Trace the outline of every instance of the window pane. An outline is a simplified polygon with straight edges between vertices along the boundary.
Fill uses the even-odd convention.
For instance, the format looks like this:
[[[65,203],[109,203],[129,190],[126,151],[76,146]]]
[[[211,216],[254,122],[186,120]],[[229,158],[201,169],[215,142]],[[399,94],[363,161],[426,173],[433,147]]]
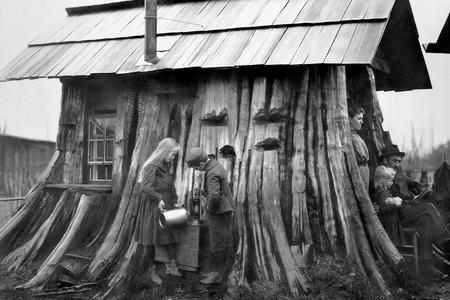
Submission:
[[[115,136],[115,118],[107,118],[105,119],[106,137],[109,138],[114,138]]]
[[[113,150],[114,144],[113,140],[110,140],[106,141],[106,157],[105,161],[113,161]]]
[[[104,142],[102,141],[91,141],[89,144],[89,162],[103,162],[104,160]]]
[[[104,120],[100,118],[91,118],[89,122],[89,133],[90,139],[104,139],[105,132],[104,125]]]
[[[97,168],[97,179],[100,180],[105,180],[106,178],[106,166],[102,165],[98,165]]]
[[[106,165],[106,179],[108,180],[112,180],[112,165],[108,165],[107,167]]]

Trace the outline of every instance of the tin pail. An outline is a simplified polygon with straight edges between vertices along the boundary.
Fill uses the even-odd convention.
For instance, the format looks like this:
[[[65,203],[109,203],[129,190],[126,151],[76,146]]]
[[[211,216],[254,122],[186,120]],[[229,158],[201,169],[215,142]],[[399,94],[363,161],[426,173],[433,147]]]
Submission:
[[[184,208],[178,208],[176,209],[168,210],[161,213],[160,212],[159,219],[159,224],[163,229],[174,226],[179,225],[185,224],[188,220],[189,219],[189,215],[186,209]]]

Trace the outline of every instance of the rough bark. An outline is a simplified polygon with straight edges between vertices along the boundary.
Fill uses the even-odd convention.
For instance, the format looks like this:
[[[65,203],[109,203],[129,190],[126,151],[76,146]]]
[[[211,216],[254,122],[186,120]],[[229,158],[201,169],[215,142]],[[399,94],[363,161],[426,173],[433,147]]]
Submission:
[[[395,268],[401,257],[384,232],[362,183],[351,143],[347,112],[347,86],[352,85],[352,94],[359,79],[350,77],[343,66],[311,66],[284,72],[215,72],[198,78],[195,98],[176,91],[157,95],[153,86],[136,86],[121,95],[117,111],[121,116],[117,122],[113,191],[112,200],[105,205],[105,214],[95,218],[94,238],[89,241],[89,247],[101,242],[90,265],[86,275],[89,280],[107,279],[106,290],[97,296],[107,298],[121,292],[133,278],[147,267],[146,252],[132,240],[139,202],[137,180],[140,168],[162,138],[173,135],[183,147],[174,170],[180,201],[185,202],[194,187],[202,188],[202,175],[187,168],[184,162],[185,151],[199,145],[209,154],[217,155],[219,161],[227,170],[236,204],[235,221],[236,240],[234,262],[228,278],[228,286],[232,294],[236,287],[250,283],[257,279],[285,282],[294,296],[308,291],[308,282],[301,272],[308,260],[323,254],[347,258],[357,266],[362,275],[370,278],[386,297],[390,294],[375,262],[379,259]],[[29,194],[26,206],[7,226],[0,230],[0,250],[12,269],[25,265],[47,251],[42,245],[51,243],[52,251],[35,277],[22,287],[42,288],[56,276],[55,266],[61,262],[63,255],[79,245],[92,209],[87,198],[81,196],[80,204],[69,191],[60,198],[46,196],[43,187],[51,179],[76,183],[80,181],[83,152],[80,146],[85,128],[78,124],[86,116],[82,113],[85,91],[78,86],[66,87],[63,92],[63,111],[58,139],[58,151],[49,167]],[[373,112],[378,109],[370,69],[360,71],[368,85],[363,90],[372,97]],[[215,124],[200,120],[206,116],[217,115],[222,111],[228,112],[225,121]],[[379,140],[382,121],[378,113],[371,140]],[[225,145],[233,146],[236,157],[225,157],[217,152]],[[27,225],[25,221],[36,208],[45,212]],[[133,147],[132,157],[127,156]]]
[[[99,206],[98,200],[98,196],[87,196],[83,194],[77,193],[73,196],[74,207],[77,207],[72,219],[64,235],[55,247],[52,252],[43,263],[35,276],[27,282],[18,288],[25,288],[42,289],[50,283],[52,283],[57,275],[57,265],[61,262],[63,255],[72,249],[76,248],[85,237],[87,232],[90,228],[91,224],[95,221],[95,214]]]

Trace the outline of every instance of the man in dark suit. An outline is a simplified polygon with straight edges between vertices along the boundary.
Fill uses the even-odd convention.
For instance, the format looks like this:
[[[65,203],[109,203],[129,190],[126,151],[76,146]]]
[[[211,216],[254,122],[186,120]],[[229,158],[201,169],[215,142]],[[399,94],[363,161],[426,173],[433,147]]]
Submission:
[[[425,187],[405,175],[401,168],[401,162],[406,153],[400,151],[397,145],[389,145],[384,148],[380,159],[383,165],[394,169],[396,172],[390,191],[394,197],[399,197],[404,201],[399,209],[402,226],[415,228],[419,234],[419,253],[423,270],[437,275],[431,264],[432,254],[432,247],[433,243],[447,255],[450,254],[450,233],[436,208],[433,204],[418,201],[414,201],[414,197],[420,193]]]
[[[214,159],[210,159],[204,151],[200,148],[193,148],[188,151],[185,159],[188,166],[196,170],[205,172],[205,191],[207,205],[206,218],[209,224],[210,245],[211,257],[211,263],[213,271],[207,274],[205,279],[199,281],[204,284],[222,284],[224,267],[228,245],[231,238],[231,226],[232,214],[235,208],[233,201],[230,187],[225,169]]]

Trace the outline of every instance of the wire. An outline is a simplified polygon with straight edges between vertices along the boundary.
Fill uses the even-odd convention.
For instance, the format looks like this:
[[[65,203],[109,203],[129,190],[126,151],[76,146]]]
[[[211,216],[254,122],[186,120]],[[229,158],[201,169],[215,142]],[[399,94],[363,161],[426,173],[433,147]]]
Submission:
[[[204,27],[206,26],[196,23],[184,21],[168,18],[161,17],[149,16],[144,16],[144,19],[159,19],[172,21],[182,23],[194,25],[202,27]]]

